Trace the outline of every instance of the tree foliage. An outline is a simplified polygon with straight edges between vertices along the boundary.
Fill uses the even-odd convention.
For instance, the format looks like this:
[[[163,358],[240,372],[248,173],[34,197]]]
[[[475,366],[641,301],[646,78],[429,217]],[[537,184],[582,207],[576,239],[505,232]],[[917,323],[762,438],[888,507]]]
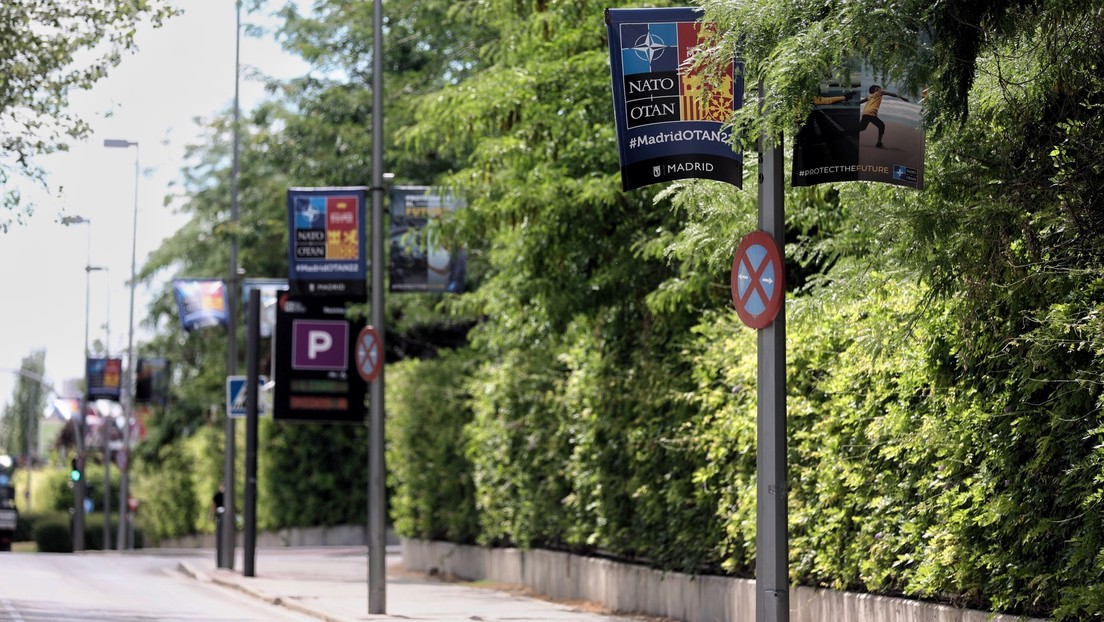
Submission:
[[[28,455],[28,450],[38,445],[32,435],[36,433],[41,413],[49,398],[49,388],[35,378],[42,378],[45,365],[45,350],[37,350],[23,360],[12,397],[11,403],[5,402],[0,418],[0,454],[16,457],[24,457],[28,462],[39,456]]]
[[[75,90],[88,89],[120,62],[124,54],[135,50],[135,27],[148,19],[155,27],[177,12],[162,0],[98,0],[74,3],[63,0],[13,0],[0,5],[0,69],[0,205],[6,213],[0,219],[0,232],[5,231],[11,221],[7,213],[20,204],[20,193],[8,184],[21,176],[45,184],[45,172],[34,163],[33,157],[67,149],[67,141],[81,139],[89,133],[87,124],[68,109],[69,95]]]

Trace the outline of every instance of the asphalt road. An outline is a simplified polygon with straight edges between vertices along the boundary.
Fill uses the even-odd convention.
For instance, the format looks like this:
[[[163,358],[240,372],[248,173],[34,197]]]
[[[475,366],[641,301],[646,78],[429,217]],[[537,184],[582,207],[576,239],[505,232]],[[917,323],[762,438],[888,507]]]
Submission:
[[[181,558],[177,556],[98,554],[93,555],[2,553],[0,557],[0,622],[143,622],[158,621],[171,622],[318,621],[312,617],[271,604],[230,588],[199,582],[180,571]]]

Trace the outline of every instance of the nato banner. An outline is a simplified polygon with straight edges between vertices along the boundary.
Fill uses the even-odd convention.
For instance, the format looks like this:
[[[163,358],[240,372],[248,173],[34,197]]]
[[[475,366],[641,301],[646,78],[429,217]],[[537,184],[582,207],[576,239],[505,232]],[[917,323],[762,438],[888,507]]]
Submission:
[[[855,61],[851,67],[843,69],[832,78],[822,81],[819,92],[813,100],[814,106],[805,124],[796,135],[793,154],[792,186],[808,186],[827,182],[858,181],[878,182],[918,189],[923,188],[925,137],[921,121],[921,94],[908,92],[894,83],[881,80]]]
[[[340,187],[336,188],[289,188],[287,192],[287,205],[289,234],[288,263],[288,289],[293,297],[335,297],[360,300],[366,299],[366,265],[365,242],[362,232],[365,222],[365,187]]]
[[[187,332],[206,326],[227,326],[227,312],[225,302],[225,287],[223,281],[215,279],[174,279],[173,288],[180,318],[181,329]]]
[[[658,8],[654,9],[607,9],[605,14],[609,38],[613,95],[623,190],[629,190],[655,183],[688,178],[714,179],[740,187],[742,182],[742,159],[729,142],[731,132],[723,126],[741,104],[743,96],[742,68],[734,61],[725,68],[715,85],[703,71],[690,69],[688,58],[708,26],[701,24],[701,10],[688,8]]]
[[[121,394],[122,358],[86,358],[86,371],[88,382],[86,399],[90,401],[102,399],[106,400],[119,401]]]
[[[459,293],[463,291],[466,275],[466,254],[463,248],[449,249],[430,241],[427,228],[431,220],[441,220],[449,217],[464,205],[463,200],[451,192],[438,192],[426,186],[397,186],[391,190],[391,202],[389,292],[438,292]]]

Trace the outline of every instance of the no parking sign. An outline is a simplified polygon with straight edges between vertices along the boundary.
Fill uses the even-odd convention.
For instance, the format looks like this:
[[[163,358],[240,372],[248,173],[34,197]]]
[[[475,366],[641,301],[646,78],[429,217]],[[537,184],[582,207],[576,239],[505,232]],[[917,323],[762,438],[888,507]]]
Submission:
[[[742,239],[735,254],[731,276],[731,293],[737,314],[745,325],[755,329],[765,328],[773,322],[781,308],[785,292],[784,267],[780,250],[773,237],[765,231],[759,230],[749,234]]]
[[[363,380],[367,382],[373,382],[379,375],[383,365],[382,339],[378,331],[373,326],[366,326],[360,332],[357,339],[356,352],[356,360],[357,370]]]

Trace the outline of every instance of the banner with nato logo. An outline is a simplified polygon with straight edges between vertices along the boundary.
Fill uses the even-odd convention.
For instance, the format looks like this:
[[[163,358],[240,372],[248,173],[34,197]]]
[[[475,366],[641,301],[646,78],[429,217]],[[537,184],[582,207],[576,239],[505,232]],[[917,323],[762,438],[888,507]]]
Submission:
[[[366,300],[366,263],[364,227],[366,187],[339,187],[334,188],[289,188],[287,192],[289,239],[288,284],[291,295],[297,297],[338,297],[348,300]]]
[[[709,27],[701,22],[701,10],[689,8],[658,8],[653,9],[606,9],[606,20],[609,38],[614,106],[623,187],[625,191],[660,182],[690,178],[714,179],[740,187],[742,182],[742,156],[730,145],[730,131],[724,126],[743,102],[743,69],[734,59],[717,78],[698,70],[692,70],[687,59]]]
[[[220,279],[173,279],[173,289],[179,313],[181,328],[186,332],[206,327],[227,325],[227,313],[225,301],[225,283]]]
[[[457,210],[464,206],[464,200],[448,190],[438,191],[427,186],[396,186],[390,192],[390,235],[389,292],[436,292],[459,293],[463,292],[466,275],[466,254],[463,248],[448,249],[430,239],[428,229],[430,222],[449,218]]]
[[[902,85],[880,78],[861,62],[853,61],[822,82],[806,122],[794,138],[792,186],[809,186],[828,182],[869,181],[919,189],[924,185],[925,136],[922,121],[923,94],[910,91]]]
[[[101,399],[106,400],[119,401],[121,394],[122,358],[86,358],[86,375],[88,383],[86,400],[92,401]]]

